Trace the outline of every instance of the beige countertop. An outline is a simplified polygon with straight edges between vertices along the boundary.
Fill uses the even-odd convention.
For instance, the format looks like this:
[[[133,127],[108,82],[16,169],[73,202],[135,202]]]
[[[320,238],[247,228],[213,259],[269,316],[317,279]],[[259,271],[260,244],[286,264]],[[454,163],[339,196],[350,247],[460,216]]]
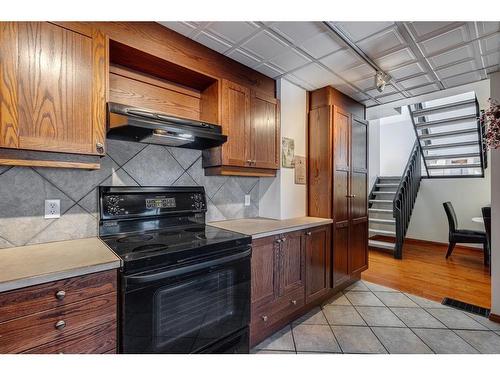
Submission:
[[[280,220],[264,218],[257,218],[241,219],[213,222],[209,222],[208,225],[252,236],[255,239],[292,231],[305,229],[313,227],[332,223],[333,221],[329,219],[313,217],[300,217],[298,218]]]
[[[89,238],[9,248],[0,249],[0,292],[11,290],[91,273],[119,268],[121,264],[119,259],[99,238]]]

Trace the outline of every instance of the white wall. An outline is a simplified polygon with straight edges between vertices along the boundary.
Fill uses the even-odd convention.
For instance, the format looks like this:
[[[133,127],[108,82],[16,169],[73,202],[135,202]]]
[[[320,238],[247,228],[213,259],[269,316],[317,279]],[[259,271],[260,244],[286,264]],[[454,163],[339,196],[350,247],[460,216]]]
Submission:
[[[294,169],[282,168],[278,172],[276,178],[261,178],[260,185],[260,189],[259,216],[280,219],[284,219],[305,216],[307,212],[306,197],[306,185],[298,185],[294,183]],[[281,137],[286,137],[294,139],[295,149],[295,154],[301,156],[306,156],[306,140],[307,124],[306,101],[306,91],[288,81],[282,79],[277,81],[278,93],[278,97],[281,102]]]
[[[491,151],[491,188],[492,194],[491,198],[492,212],[492,250],[491,271],[492,303],[491,312],[497,315],[500,315],[500,233],[498,229],[500,226],[500,149]],[[495,100],[500,101],[500,72],[491,75],[491,97],[497,99]]]

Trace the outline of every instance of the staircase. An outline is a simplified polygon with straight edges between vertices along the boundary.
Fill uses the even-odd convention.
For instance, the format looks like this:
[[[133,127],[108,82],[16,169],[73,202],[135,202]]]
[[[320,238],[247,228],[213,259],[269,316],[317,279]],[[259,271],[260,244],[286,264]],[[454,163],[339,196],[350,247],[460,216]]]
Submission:
[[[412,212],[420,185],[421,179],[421,152],[420,141],[416,140],[402,176],[379,176],[376,181],[370,193],[368,202],[369,224],[369,246],[372,247],[391,251],[396,259],[402,259],[403,243],[409,224]],[[383,240],[373,239],[374,236],[393,237],[395,240]]]
[[[484,131],[484,127],[480,120],[479,106],[475,95],[470,94],[468,98],[463,99],[465,95],[420,103],[408,106],[416,136],[420,143],[422,156],[424,163],[426,177],[431,178],[476,177],[483,177],[486,166],[486,151],[482,141]]]

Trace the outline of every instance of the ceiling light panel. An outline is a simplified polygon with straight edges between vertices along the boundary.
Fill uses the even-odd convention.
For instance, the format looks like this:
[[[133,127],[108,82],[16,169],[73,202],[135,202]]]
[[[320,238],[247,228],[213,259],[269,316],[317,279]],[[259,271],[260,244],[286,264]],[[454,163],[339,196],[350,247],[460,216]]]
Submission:
[[[248,37],[258,30],[260,28],[255,23],[249,22],[213,22],[206,28],[211,32],[216,35],[232,43],[237,43]]]
[[[393,22],[335,22],[335,24],[342,29],[342,30],[352,41],[357,42],[361,40],[379,32],[393,25]]]

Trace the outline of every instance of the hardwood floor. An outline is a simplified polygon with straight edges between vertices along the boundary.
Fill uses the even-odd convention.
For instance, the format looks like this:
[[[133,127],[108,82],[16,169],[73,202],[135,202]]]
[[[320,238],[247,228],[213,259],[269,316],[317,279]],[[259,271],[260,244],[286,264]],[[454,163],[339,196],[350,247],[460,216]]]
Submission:
[[[491,304],[491,294],[489,269],[483,266],[483,257],[481,249],[473,250],[457,246],[450,258],[445,259],[447,247],[443,245],[409,240],[404,246],[402,260],[394,259],[390,253],[370,248],[369,255],[369,268],[362,275],[361,279],[441,302],[444,297],[450,297],[462,301],[488,308]]]

